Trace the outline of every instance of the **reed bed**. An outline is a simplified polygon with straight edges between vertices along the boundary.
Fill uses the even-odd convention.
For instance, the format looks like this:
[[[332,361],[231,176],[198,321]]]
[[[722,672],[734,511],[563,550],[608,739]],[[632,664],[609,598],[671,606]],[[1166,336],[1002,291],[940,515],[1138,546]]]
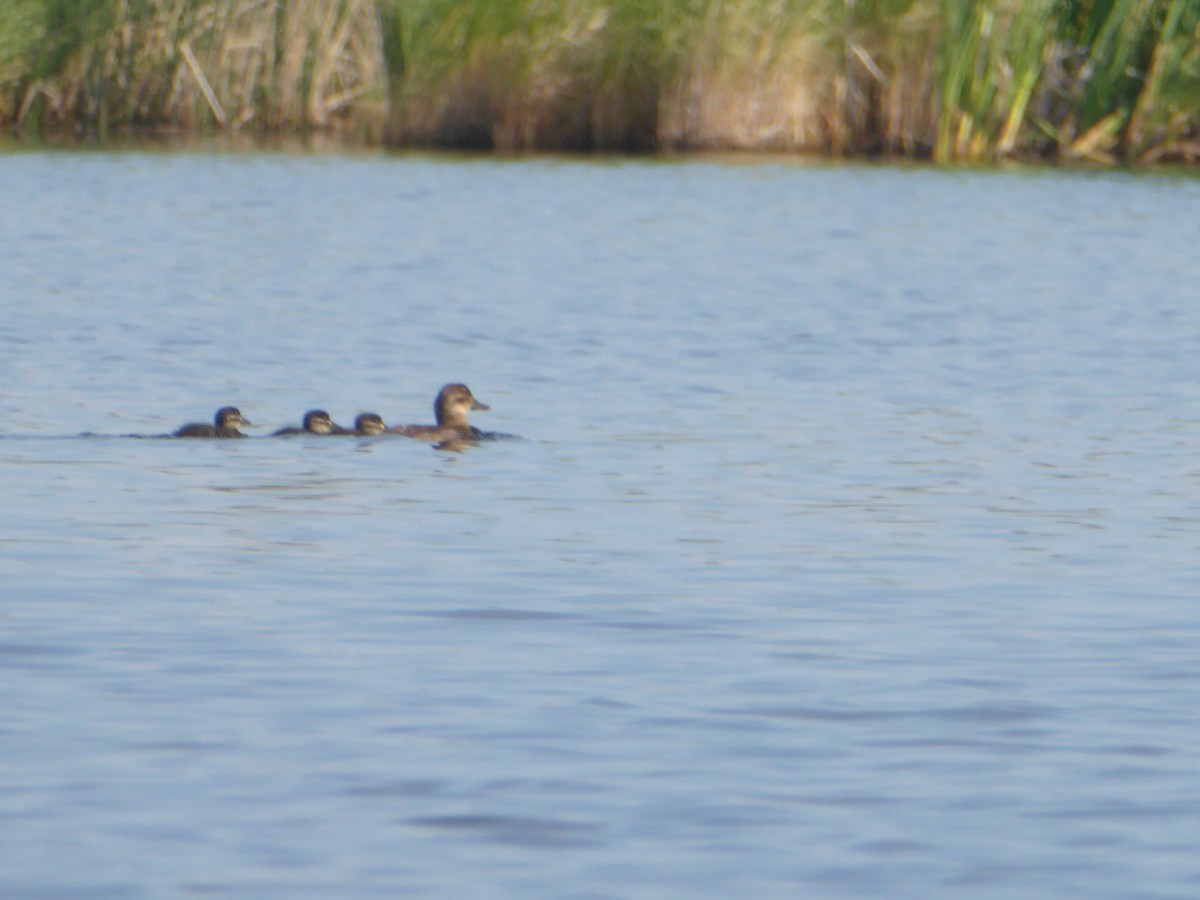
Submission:
[[[0,115],[19,128],[68,126],[94,130],[143,125],[191,129],[344,130],[396,144],[505,150],[647,151],[736,150],[927,156],[946,163],[1031,155],[1109,163],[1200,158],[1200,0],[289,0],[0,0]]]
[[[331,127],[342,123],[380,134],[387,108],[387,71],[378,6],[373,0],[91,0],[0,0],[0,25],[9,17],[18,24],[9,42],[0,44],[0,113],[16,125],[89,127],[105,132],[114,125],[239,129],[253,123],[262,129]]]

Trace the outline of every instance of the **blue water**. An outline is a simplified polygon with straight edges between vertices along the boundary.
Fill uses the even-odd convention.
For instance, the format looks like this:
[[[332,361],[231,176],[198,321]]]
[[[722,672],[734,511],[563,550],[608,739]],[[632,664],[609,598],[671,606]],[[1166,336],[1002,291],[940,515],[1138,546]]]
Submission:
[[[23,152],[0,156],[0,817],[0,895],[11,898],[471,896],[1187,897],[1200,893],[1200,461],[1199,179],[1044,171],[982,172],[699,162],[509,161],[338,155]],[[431,421],[434,392],[462,380],[491,408],[473,423],[524,437],[450,452],[400,437],[269,439],[269,432],[320,406],[345,425],[367,409],[394,423]],[[233,403],[260,426],[247,441],[146,440]]]

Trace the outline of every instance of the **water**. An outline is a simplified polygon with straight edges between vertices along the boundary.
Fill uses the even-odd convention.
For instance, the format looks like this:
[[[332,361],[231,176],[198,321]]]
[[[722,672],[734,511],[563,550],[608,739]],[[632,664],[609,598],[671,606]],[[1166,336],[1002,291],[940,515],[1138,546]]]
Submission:
[[[9,897],[587,896],[1185,897],[1200,891],[1195,831],[1200,812],[1200,542],[1199,295],[1194,272],[1200,180],[1112,173],[934,171],[776,164],[531,161],[127,152],[114,154],[14,153],[1,157],[0,516],[0,894]],[[271,440],[260,436],[319,405],[344,424],[368,409],[393,422],[430,421],[432,395],[446,381],[465,381],[492,410],[472,422],[525,437],[446,453],[404,438]],[[263,427],[245,442],[147,440],[230,402]]]

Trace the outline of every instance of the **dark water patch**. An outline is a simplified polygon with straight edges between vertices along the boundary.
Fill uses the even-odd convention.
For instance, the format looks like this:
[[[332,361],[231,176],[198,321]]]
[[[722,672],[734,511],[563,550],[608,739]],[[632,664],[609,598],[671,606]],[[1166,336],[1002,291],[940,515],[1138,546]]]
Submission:
[[[888,711],[870,710],[854,710],[812,707],[748,707],[746,708],[720,708],[713,711],[717,715],[740,717],[853,724],[901,720],[914,718],[914,714]]]
[[[185,896],[218,897],[228,895],[235,895],[239,894],[239,889],[228,883],[223,884],[218,882],[204,881],[188,881],[180,884],[179,889]]]
[[[296,870],[320,871],[323,853],[300,846],[286,839],[287,832],[305,830],[304,826],[311,824],[311,820],[301,817],[279,823],[280,836],[276,839],[266,839],[258,837],[247,842],[242,849],[258,865],[268,870],[279,870],[287,873],[288,877],[293,877]]]
[[[1082,849],[1108,849],[1120,846],[1125,840],[1115,833],[1093,833],[1084,835],[1066,837],[1061,843],[1064,847]]]
[[[498,622],[530,622],[578,619],[583,617],[575,614],[536,610],[529,610],[505,608],[481,608],[477,607],[451,610],[427,610],[419,614],[429,617],[465,621]]]
[[[1135,781],[1139,782],[1151,779],[1173,779],[1177,776],[1170,768],[1129,765],[1099,766],[1095,771],[1096,777],[1101,778],[1114,784]]]
[[[882,839],[863,843],[856,846],[856,850],[868,855],[890,857],[918,853],[930,852],[936,849],[935,845],[919,841],[900,839]]]
[[[340,791],[344,796],[366,799],[388,800],[426,798],[440,796],[449,792],[449,786],[444,782],[427,779],[403,779],[401,780],[373,782],[353,785]]]
[[[1119,755],[1149,758],[1171,755],[1174,751],[1172,749],[1160,746],[1134,744],[1132,745],[1121,745],[1096,748],[1095,753],[1102,755]]]
[[[234,745],[228,743],[200,741],[174,740],[169,741],[133,742],[126,745],[129,750],[153,754],[170,755],[202,755],[217,752],[225,752],[235,749]]]
[[[789,804],[807,806],[844,808],[848,809],[869,808],[873,809],[898,805],[904,802],[901,797],[872,794],[852,793],[829,793],[827,794],[788,794],[772,795],[772,800]]]
[[[1157,682],[1193,682],[1200,681],[1200,670],[1192,671],[1177,671],[1159,672],[1148,676],[1149,680]]]
[[[537,796],[542,797],[550,796],[595,794],[606,790],[605,785],[596,782],[583,780],[568,780],[548,778],[531,778],[523,777],[486,780],[478,784],[480,792],[490,795],[509,795],[521,797]]]
[[[608,709],[625,710],[635,710],[640,708],[637,704],[603,697],[592,697],[584,699],[584,703],[590,705]]]
[[[595,623],[596,627],[628,632],[684,632],[705,630],[700,626],[682,623],[641,619],[635,620],[627,619],[616,621],[599,621]]]
[[[80,656],[88,652],[84,647],[44,644],[26,644],[5,642],[0,644],[0,667],[17,669],[34,668],[61,668],[60,661]]]
[[[1119,822],[1133,820],[1154,820],[1161,819],[1172,820],[1197,816],[1200,812],[1200,793],[1195,796],[1164,799],[1160,802],[1144,801],[1104,800],[1093,803],[1053,809],[1025,812],[1024,817],[1030,819],[1057,819]]]
[[[886,739],[872,740],[868,742],[871,746],[894,749],[977,751],[985,751],[991,753],[1015,753],[1044,752],[1050,745],[1046,743],[1035,743],[1013,739],[1000,739],[1004,735],[999,735],[994,739],[933,737],[924,738]]]
[[[961,871],[947,877],[944,882],[947,887],[1009,892],[1020,891],[1023,896],[1040,891],[1047,880],[1069,884],[1078,878],[1085,877],[1088,883],[1094,883],[1095,879],[1112,879],[1115,883],[1120,868],[1102,861],[1090,860],[1086,865],[1076,860],[1048,860],[1036,858],[1026,858],[1012,863],[967,861],[958,864]],[[1153,892],[1138,891],[1137,896],[1148,898],[1155,896]],[[1098,889],[1096,894],[1102,896],[1108,892]],[[1112,896],[1127,896],[1122,893]]]
[[[998,724],[1010,724],[1047,719],[1062,718],[1063,711],[1050,707],[1027,704],[978,704],[923,712],[922,715],[932,718],[963,723]]]
[[[113,832],[134,840],[142,841],[165,848],[163,845],[172,845],[202,844],[207,842],[208,837],[203,830],[175,825],[162,825],[150,824],[128,825],[122,824],[113,827]]]
[[[596,845],[599,841],[600,830],[595,826],[567,820],[499,815],[478,815],[466,814],[422,817],[404,820],[404,824],[422,828],[476,837],[488,842],[512,846],[549,849],[564,848],[579,848]]]
[[[822,653],[811,651],[784,651],[772,654],[775,658],[791,662],[814,663],[825,663],[836,658],[832,653]]]
[[[82,883],[67,885],[63,884],[57,885],[51,883],[59,879],[48,877],[34,884],[11,881],[0,881],[0,896],[14,900],[132,900],[146,897],[147,893],[143,887],[136,883],[113,884],[109,883]]]

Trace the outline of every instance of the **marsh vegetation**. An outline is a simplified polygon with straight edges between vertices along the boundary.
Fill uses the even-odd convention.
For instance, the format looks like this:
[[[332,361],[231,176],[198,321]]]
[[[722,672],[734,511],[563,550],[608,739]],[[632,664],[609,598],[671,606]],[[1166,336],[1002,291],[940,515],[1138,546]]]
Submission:
[[[583,0],[63,0],[0,0],[0,117],[20,131],[67,128],[105,135],[118,128],[253,131],[327,130],[393,144],[506,150],[648,151],[737,150],[928,156],[938,161],[991,160],[1017,155],[1118,162],[1200,159],[1200,0]]]

